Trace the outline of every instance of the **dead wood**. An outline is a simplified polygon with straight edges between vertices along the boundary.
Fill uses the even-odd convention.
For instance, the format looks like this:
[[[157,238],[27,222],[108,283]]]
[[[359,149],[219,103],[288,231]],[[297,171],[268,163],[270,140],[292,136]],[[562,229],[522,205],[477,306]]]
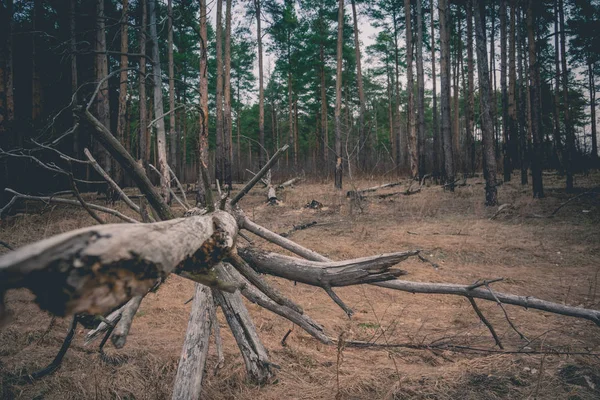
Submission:
[[[267,189],[267,204],[270,205],[277,205],[278,203],[277,195],[276,192],[275,188],[271,185],[269,185]]]
[[[78,206],[83,206],[78,200],[67,199],[59,197],[37,196],[28,195],[17,192],[9,188],[5,188],[5,191],[13,194],[14,196],[5,206],[4,208],[0,209],[0,216],[9,210],[16,201],[20,199],[27,200],[42,201],[40,202],[51,203],[64,204]],[[93,210],[99,211],[116,216],[125,222],[134,223],[140,222],[123,214],[113,209],[93,204],[86,203],[89,208]]]
[[[116,348],[119,349],[124,347],[134,318],[141,303],[143,298],[143,296],[138,295],[129,300],[122,308],[121,317],[111,337],[111,341]]]
[[[302,180],[302,178],[298,177],[296,177],[284,182],[276,187],[278,188],[276,189],[284,189],[284,188],[293,186],[293,185]]]
[[[203,285],[195,284],[195,292],[184,342],[178,367],[174,385],[172,399],[177,400],[199,399],[201,391],[204,369],[209,349],[211,326],[219,323],[213,318],[214,312],[213,298],[210,289]]]
[[[175,193],[168,182],[167,181],[166,187],[168,191],[172,198],[174,198],[186,211],[190,209],[189,208]],[[152,164],[148,164],[151,169],[158,174],[161,178],[162,180],[162,175],[160,171],[154,166]]]
[[[289,237],[291,234],[297,231],[304,230],[314,226],[317,225],[317,221],[314,221],[303,224],[297,225],[293,225],[292,229],[287,232],[282,233],[279,235],[285,238]]]
[[[181,183],[172,169],[168,164],[167,166],[171,175],[183,197],[183,201],[185,204],[184,208],[188,209],[191,208],[187,200],[186,192],[183,188],[182,184]]]
[[[377,190],[382,189],[389,188],[401,185],[404,182],[392,182],[394,183],[389,183],[376,186],[364,189],[361,189],[347,192],[347,197],[356,197],[366,193],[377,191]]]
[[[137,295],[143,295],[160,279],[164,279],[169,273],[174,272],[189,279],[226,290],[236,289],[217,280],[211,268],[227,255],[234,245],[237,232],[237,224],[229,213],[218,211],[213,214],[172,220],[150,224],[104,225],[85,228],[69,232],[26,246],[4,255],[0,259],[0,293],[12,288],[27,287],[33,292],[40,307],[60,316],[72,313],[84,313],[105,315]]]

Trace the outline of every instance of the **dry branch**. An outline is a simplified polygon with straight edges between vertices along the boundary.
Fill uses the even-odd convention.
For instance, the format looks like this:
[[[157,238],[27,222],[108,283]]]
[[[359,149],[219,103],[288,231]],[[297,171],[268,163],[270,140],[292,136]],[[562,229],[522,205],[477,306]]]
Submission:
[[[8,204],[4,208],[0,209],[0,216],[6,212],[18,199],[41,201],[41,202],[73,205],[78,206],[83,206],[79,201],[75,200],[66,199],[58,197],[36,196],[22,194],[6,187],[5,191],[13,194],[14,196]],[[93,204],[86,203],[89,208],[98,211],[113,215],[126,222],[133,223],[137,223],[140,222],[123,214],[113,209]]]
[[[144,295],[157,281],[172,272],[204,284],[230,290],[236,289],[230,285],[221,285],[211,268],[228,255],[234,244],[237,232],[236,222],[230,214],[218,211],[212,214],[172,220],[150,224],[110,225],[93,226],[65,233],[24,247],[4,255],[0,259],[0,293],[12,288],[27,287],[37,296],[36,300],[42,308],[60,316],[71,313],[84,313],[105,315],[137,295]]]
[[[143,296],[139,295],[129,300],[126,304],[122,309],[121,317],[111,337],[111,341],[116,348],[119,349],[124,347],[134,318],[141,303]]]
[[[211,294],[211,290],[205,286],[196,283],[194,298],[190,315],[188,325],[175,380],[172,399],[177,400],[199,399],[206,361],[208,353],[210,339],[211,325],[219,323],[212,318],[214,311],[213,298]]]
[[[168,190],[170,194],[186,211],[190,209],[189,208],[174,192],[169,184],[167,184],[166,187]],[[157,168],[151,164],[149,164],[149,167],[158,174],[161,178],[162,180],[162,175],[160,171]]]
[[[170,173],[177,186],[182,194],[183,198],[183,202],[185,203],[185,208],[188,209],[192,207],[188,204],[186,193],[181,183],[172,169],[169,165],[167,165]]]
[[[347,192],[347,197],[356,197],[357,195],[361,195],[365,193],[377,191],[377,190],[382,189],[389,188],[401,185],[404,182],[395,182],[393,183],[389,183],[376,186],[364,189],[355,190]]]
[[[302,180],[302,178],[298,177],[296,177],[284,182],[276,187],[278,188],[276,189],[283,189],[287,187],[292,186],[296,183]]]

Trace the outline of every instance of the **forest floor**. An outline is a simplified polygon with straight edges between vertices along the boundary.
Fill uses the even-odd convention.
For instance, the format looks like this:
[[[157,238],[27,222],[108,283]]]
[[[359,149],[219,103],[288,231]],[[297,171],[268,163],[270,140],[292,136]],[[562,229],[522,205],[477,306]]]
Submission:
[[[564,179],[552,174],[544,176],[546,199],[533,200],[530,187],[522,187],[516,174],[511,182],[499,187],[499,202],[512,204],[491,220],[498,208],[485,208],[483,179],[470,179],[453,193],[443,191],[439,186],[424,186],[421,193],[384,198],[370,197],[358,203],[344,196],[352,188],[347,181],[344,194],[336,194],[330,182],[302,182],[279,193],[281,205],[266,206],[264,190],[255,189],[241,202],[246,214],[259,223],[281,234],[296,225],[317,221],[317,225],[291,234],[290,238],[335,260],[409,249],[423,249],[425,255],[440,266],[439,270],[414,258],[402,263],[401,268],[408,271],[407,280],[471,284],[480,278],[506,278],[492,286],[497,290],[583,307],[600,309],[600,195],[586,194],[562,207],[553,218],[544,218],[565,201],[600,185],[600,174],[576,177],[577,194],[564,193]],[[600,358],[594,355],[534,355],[392,349],[356,349],[322,345],[291,323],[250,303],[249,308],[273,362],[281,367],[272,383],[260,388],[246,382],[243,361],[221,313],[219,317],[225,350],[225,367],[215,373],[216,354],[211,346],[202,398],[211,399],[372,399],[376,398],[415,399],[508,399],[523,398],[596,399],[600,397]],[[106,353],[122,358],[118,366],[100,361],[95,344],[84,348],[81,327],[59,371],[32,384],[11,385],[8,376],[39,370],[51,361],[63,340],[71,319],[57,319],[51,327],[51,317],[38,309],[27,289],[7,293],[7,305],[15,320],[0,330],[0,392],[2,399],[166,399],[170,396],[188,320],[193,283],[173,275],[156,293],[147,295],[136,316],[126,346],[120,351],[107,344]],[[300,305],[334,337],[390,343],[430,343],[437,340],[484,349],[496,349],[490,335],[465,298],[454,296],[412,294],[366,285],[337,289],[337,293],[356,313],[350,321],[321,289],[269,277],[269,281]],[[600,329],[589,321],[506,305],[511,320],[533,342],[528,345],[509,326],[501,310],[495,303],[479,300],[478,305],[495,327],[507,350],[540,349],[568,352],[600,352]],[[94,222],[83,210],[27,203],[27,211],[0,224],[0,239],[16,247]],[[359,189],[391,181],[381,178],[353,183]],[[324,205],[319,211],[303,207],[314,199]],[[407,184],[376,192],[380,194],[407,190]],[[266,249],[283,251],[255,237],[255,243]],[[280,342],[289,329],[293,329],[284,346]],[[122,203],[116,206],[127,214]]]

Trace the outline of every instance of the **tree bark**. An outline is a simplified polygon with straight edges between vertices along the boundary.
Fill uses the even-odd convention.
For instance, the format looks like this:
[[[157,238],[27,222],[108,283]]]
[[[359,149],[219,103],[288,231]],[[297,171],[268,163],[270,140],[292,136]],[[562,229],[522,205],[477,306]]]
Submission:
[[[542,135],[540,131],[540,110],[538,105],[540,97],[540,74],[537,56],[535,33],[535,23],[533,0],[528,0],[527,19],[527,24],[529,51],[529,76],[530,80],[529,87],[529,91],[531,94],[531,118],[533,146],[533,151],[531,164],[533,187],[533,198],[539,198],[544,197],[541,160],[542,148]],[[564,63],[562,67],[567,67]],[[567,164],[567,172],[569,167]]]
[[[117,128],[117,137],[121,144],[125,144],[126,140],[125,135],[127,119],[127,102],[128,70],[128,34],[128,0],[123,0],[122,3],[121,28],[120,32],[121,36],[121,42],[120,75]],[[123,172],[119,165],[115,165],[115,179],[118,184],[122,184],[123,178]]]
[[[161,189],[163,198],[168,201],[169,197],[169,185],[170,179],[168,167],[166,145],[166,135],[164,119],[163,94],[162,89],[162,74],[160,62],[160,55],[157,31],[157,19],[156,0],[149,0],[150,32],[152,43],[153,74],[154,100],[154,108],[156,131],[156,144],[158,159],[158,163],[161,175]]]
[[[8,34],[6,40],[6,66],[5,70],[6,80],[6,119],[9,126],[13,126],[15,109],[14,106],[14,81],[13,48],[13,39],[12,37],[14,24],[13,19],[14,7],[13,0],[7,0],[7,4]]]
[[[353,16],[354,32],[354,40],[356,60],[357,76],[357,84],[359,99],[359,128],[358,126],[359,134],[359,162],[360,168],[364,171],[366,170],[368,155],[369,155],[365,131],[365,116],[366,112],[361,63],[361,57],[359,35],[358,25],[355,0],[351,0]]]
[[[507,82],[507,4],[506,0],[501,0],[500,3],[499,15],[500,19],[500,45],[501,49],[500,66],[501,105],[502,110],[503,156],[503,169],[504,181],[507,182],[511,180],[512,170],[512,162],[510,149],[512,138],[509,134],[508,123],[509,118],[508,114],[508,103],[509,105]]]
[[[517,84],[516,65],[516,59],[515,55],[516,49],[516,14],[517,0],[510,0],[510,18],[509,27],[508,70],[508,111],[507,116],[508,120],[505,126],[507,131],[508,143],[508,151],[511,162],[511,173],[517,163],[518,158],[517,146],[518,130],[516,88]]]
[[[33,6],[32,27],[33,32],[31,36],[32,44],[32,53],[31,57],[32,69],[32,102],[31,119],[35,127],[42,114],[42,87],[40,75],[40,62],[38,52],[38,47],[41,47],[38,42],[39,32],[43,30],[41,25],[44,18],[42,0],[34,0]],[[96,28],[99,33],[99,21],[102,20],[102,25],[104,20],[97,16],[97,23]]]
[[[209,288],[199,284],[195,284],[195,291],[185,338],[175,380],[172,398],[174,400],[182,400],[199,399],[200,397],[205,366],[208,354],[211,328],[212,324],[219,324],[216,319],[212,319],[214,304],[213,297]]]
[[[259,168],[262,168],[267,159],[267,156],[265,152],[265,131],[264,122],[265,124],[264,105],[263,60],[262,33],[261,26],[261,0],[254,0],[257,31],[258,57],[259,75],[259,141],[260,145],[259,154]],[[237,162],[240,162],[239,158]]]
[[[96,52],[95,69],[96,80],[99,82],[105,78],[108,74],[108,60],[106,44],[105,25],[104,0],[96,0],[96,42],[95,46]],[[100,87],[96,99],[96,114],[99,121],[105,126],[110,127],[110,116],[109,93],[108,80],[104,80]],[[98,146],[97,152],[100,164],[109,175],[113,176],[114,172],[112,166],[112,160],[109,154],[104,147]]]
[[[225,161],[224,138],[223,107],[223,70],[222,39],[222,0],[217,0],[217,8],[216,25],[215,29],[216,33],[216,61],[217,65],[216,80],[216,140],[215,173],[215,179],[222,183],[224,182],[224,171]]]
[[[231,98],[231,0],[226,0],[225,24],[226,26],[225,30],[224,61],[224,121],[223,133],[224,169],[224,179],[223,183],[230,188],[232,187],[232,161],[233,157],[232,148],[232,121]]]
[[[525,129],[527,117],[529,110],[529,103],[527,99],[529,98],[529,91],[525,89],[527,85],[523,68],[524,41],[522,36],[521,29],[517,29],[517,41],[518,45],[517,58],[519,80],[518,89],[519,113],[518,114],[519,122],[518,126],[520,163],[521,175],[521,185],[527,185],[528,181],[528,170],[527,163],[528,159],[527,154],[528,154],[526,133]],[[517,14],[517,26],[521,27],[521,20],[522,11],[519,7]]]
[[[560,42],[562,70],[563,102],[563,109],[564,123],[566,134],[566,152],[564,157],[564,161],[566,176],[566,192],[573,192],[573,166],[576,154],[575,151],[575,137],[574,128],[571,119],[571,114],[569,98],[568,80],[569,72],[567,68],[566,38],[564,16],[564,4],[563,0],[559,0],[559,8],[558,6],[560,29]],[[537,107],[537,102],[532,99],[532,107]],[[539,74],[539,65],[536,67]],[[530,58],[531,56],[531,43],[530,45]],[[535,148],[535,137],[533,138]],[[531,60],[529,64],[534,64]],[[537,156],[534,153],[534,158]],[[530,41],[532,40],[530,35]],[[536,82],[539,84],[539,80]]]
[[[338,189],[342,189],[342,176],[343,172],[342,151],[342,128],[341,111],[342,95],[341,91],[342,85],[342,59],[344,12],[344,0],[338,0],[338,18],[337,41],[337,58],[336,81],[336,100],[334,117],[335,119],[335,145],[336,161],[334,173],[335,177],[334,186]]]
[[[431,10],[431,52],[432,74],[432,89],[433,105],[432,126],[433,148],[433,174],[436,179],[442,175],[441,171],[443,168],[443,151],[442,140],[440,134],[438,119],[437,94],[436,60],[434,12],[435,11],[434,0],[430,0]]]
[[[496,160],[494,152],[494,148],[493,125],[491,115],[491,108],[489,103],[490,93],[490,84],[487,60],[487,43],[485,33],[485,9],[483,3],[476,2],[471,0],[474,11],[476,35],[476,41],[478,73],[480,90],[480,98],[482,126],[483,150],[485,154],[484,163],[484,169],[486,173],[486,206],[497,206],[496,169]]]
[[[588,60],[589,93],[590,92],[591,126],[591,136],[592,148],[591,152],[592,162],[592,166],[597,169],[598,166],[598,157],[597,134],[596,107],[596,92],[595,83],[594,66],[592,62]]]
[[[474,137],[475,129],[475,118],[474,114],[475,100],[475,84],[474,82],[475,68],[473,48],[473,5],[470,1],[467,5],[467,11],[466,15],[467,21],[467,60],[468,76],[466,110],[466,118],[467,154],[466,158],[469,164],[467,168],[470,170],[471,174],[475,173],[476,162],[475,141]]]
[[[418,140],[417,153],[419,162],[418,164],[419,178],[422,178],[425,174],[425,156],[424,152],[425,140],[425,88],[424,77],[423,54],[423,13],[422,0],[417,0],[416,6],[417,8],[417,52],[416,56],[417,72],[417,89],[418,125],[417,123],[418,132],[417,136]]]
[[[150,140],[147,125],[148,112],[147,107],[146,84],[146,57],[140,57],[139,66],[139,126],[139,152],[144,168],[147,169],[148,167],[150,155],[149,148]],[[140,8],[141,16],[139,38],[140,54],[145,55],[146,53],[146,49],[147,9],[147,0],[140,0]]]
[[[449,188],[452,192],[454,189],[454,161],[452,145],[451,120],[450,115],[450,71],[449,58],[450,54],[448,5],[447,0],[439,0],[438,6],[440,30],[441,52],[441,69],[440,73],[441,87],[441,119],[442,140],[444,152],[445,168],[445,181],[450,183]]]
[[[417,144],[416,121],[415,111],[413,67],[413,50],[412,27],[411,4],[411,0],[405,0],[404,4],[405,14],[406,41],[407,79],[407,92],[408,98],[407,102],[408,134],[408,142],[410,162],[410,169],[411,177],[415,178],[419,178],[419,164]]]
[[[168,63],[169,85],[169,110],[170,114],[169,119],[169,137],[170,147],[169,145],[170,155],[167,162],[176,170],[178,170],[177,165],[178,154],[177,153],[177,144],[179,140],[179,136],[176,131],[175,97],[173,46],[173,19],[172,0],[168,0],[167,4],[168,22],[167,30],[168,32]]]
[[[204,185],[201,184],[202,180],[202,169],[208,172],[209,156],[209,119],[208,96],[208,49],[207,20],[207,7],[206,0],[200,0],[200,35],[199,39],[200,43],[199,47],[200,51],[199,58],[199,80],[200,102],[199,125],[198,150],[198,163],[199,167],[198,174],[198,193],[197,202],[206,207],[206,195]]]

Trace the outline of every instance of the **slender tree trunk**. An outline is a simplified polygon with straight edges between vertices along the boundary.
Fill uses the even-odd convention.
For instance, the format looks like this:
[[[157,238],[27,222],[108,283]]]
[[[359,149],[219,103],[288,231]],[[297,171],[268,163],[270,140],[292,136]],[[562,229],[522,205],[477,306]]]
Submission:
[[[153,76],[154,98],[154,112],[157,141],[156,140],[159,169],[161,173],[161,179],[162,195],[165,200],[169,200],[169,189],[170,175],[167,161],[166,142],[166,134],[165,129],[162,84],[162,74],[160,60],[160,55],[157,31],[156,0],[149,0],[150,33],[152,42]]]
[[[222,0],[217,0],[217,4],[216,29],[216,54],[217,70],[216,74],[217,78],[216,83],[217,84],[216,91],[216,146],[215,179],[219,180],[220,183],[223,183],[225,158],[224,141],[223,116],[223,67],[222,44]]]
[[[434,0],[430,0],[431,6],[431,45],[432,77],[432,83],[433,87],[432,91],[433,103],[432,127],[433,145],[433,150],[434,154],[433,159],[433,174],[436,179],[442,175],[441,171],[443,164],[443,153],[442,138],[441,140],[438,119],[437,94],[436,62],[435,37],[434,10],[435,12]]]
[[[395,76],[395,113],[394,117],[395,139],[395,159],[397,172],[400,174],[403,164],[402,149],[403,141],[401,140],[402,132],[401,127],[400,100],[400,96],[399,51],[398,39],[399,31],[395,9],[392,14],[394,30]]]
[[[75,96],[75,102],[79,101],[77,93],[78,85],[77,51],[76,24],[76,8],[77,0],[70,0],[69,5],[69,22],[70,42],[69,42],[71,54],[70,55],[71,90],[72,96]],[[76,158],[81,158],[80,133],[76,130],[73,134],[73,149]]]
[[[108,61],[106,43],[105,27],[104,0],[97,0],[96,5],[96,79],[99,82],[108,75]],[[96,99],[96,111],[97,119],[105,126],[110,129],[110,116],[109,93],[108,80],[105,80],[100,86]],[[103,169],[112,177],[114,173],[112,166],[112,160],[109,153],[98,143],[99,162]]]
[[[445,170],[444,180],[449,183],[449,190],[454,191],[454,163],[452,143],[450,107],[450,65],[449,61],[450,51],[448,11],[448,5],[447,0],[439,0],[438,9],[440,24],[441,58],[440,74],[441,86],[441,125],[443,146],[444,150]]]
[[[264,94],[263,71],[263,56],[262,41],[261,18],[261,0],[254,0],[256,16],[257,30],[258,55],[259,75],[259,141],[260,145],[259,154],[259,163],[258,170],[267,162],[267,156],[265,152],[265,142],[264,121],[265,117],[264,112]],[[238,156],[238,162],[242,161]],[[239,145],[238,150],[239,152]]]
[[[126,70],[128,67],[128,11],[128,0],[122,0],[121,33],[121,45],[120,74],[119,95],[117,129],[117,138],[121,144],[124,144],[126,140],[125,135],[126,125],[127,101],[128,71]],[[118,184],[122,184],[123,178],[123,172],[118,163],[115,167],[115,180]]]
[[[529,59],[531,104],[532,135],[533,143],[533,151],[531,164],[533,187],[533,198],[540,198],[544,197],[542,177],[541,159],[542,149],[542,144],[540,128],[540,110],[538,106],[540,93],[540,76],[535,37],[535,22],[533,12],[533,0],[528,0],[527,21],[527,25],[529,48]]]
[[[494,153],[493,126],[491,115],[491,108],[489,102],[490,82],[487,67],[487,44],[485,34],[485,7],[483,3],[477,2],[471,0],[474,10],[476,37],[476,41],[478,73],[480,90],[480,97],[483,143],[485,156],[484,161],[484,169],[486,172],[486,206],[493,206],[497,205],[496,171],[496,159]]]
[[[562,156],[562,151],[560,119],[560,55],[559,34],[558,14],[559,16],[558,7],[558,0],[554,0],[554,50],[555,72],[555,82],[554,99],[553,116],[554,128],[553,132],[554,144],[554,157],[556,160],[556,165],[560,173],[564,172],[561,160]]]
[[[200,104],[198,148],[198,163],[199,167],[198,171],[197,202],[206,207],[206,196],[202,182],[202,168],[208,172],[209,158],[209,128],[208,89],[208,74],[207,70],[208,64],[208,55],[207,16],[207,7],[206,0],[200,0],[200,31],[199,78]]]
[[[342,95],[341,91],[342,85],[342,58],[343,36],[344,14],[344,0],[338,0],[338,18],[337,41],[337,58],[336,81],[336,97],[335,112],[334,116],[335,120],[335,151],[336,155],[335,176],[334,186],[338,189],[342,189],[342,175],[343,171],[342,152],[342,140],[341,111]]]
[[[596,108],[595,76],[594,75],[594,66],[592,62],[588,61],[589,90],[590,94],[591,123],[591,142],[592,146],[591,155],[593,168],[598,168],[598,158],[597,135]]]
[[[416,6],[417,8],[417,52],[416,56],[417,72],[417,82],[418,94],[417,98],[418,112],[418,147],[418,151],[417,151],[419,163],[419,178],[423,177],[425,173],[425,157],[424,153],[425,133],[425,90],[424,77],[423,54],[423,17],[422,0],[417,0]]]
[[[320,55],[321,69],[320,84],[321,106],[321,125],[323,152],[322,156],[323,158],[323,169],[329,169],[328,160],[329,149],[328,126],[328,108],[326,92],[325,67],[324,46],[322,42],[320,45]]]
[[[473,47],[473,6],[471,1],[467,5],[467,12],[466,16],[467,20],[467,56],[468,76],[466,110],[466,128],[468,160],[470,165],[468,167],[472,175],[475,173],[475,166],[476,162],[474,133],[475,123],[474,113],[475,99],[475,86],[474,81],[475,69]]]
[[[290,147],[291,147],[290,152],[294,152],[294,130],[293,97],[292,84],[291,65],[291,61],[288,53],[288,106],[288,113],[289,135],[288,139]],[[286,166],[290,167],[289,166],[288,152],[286,152]],[[293,154],[292,157],[296,157]]]
[[[34,126],[37,125],[42,113],[42,88],[40,74],[40,62],[38,52],[38,47],[40,47],[37,39],[41,36],[38,32],[42,30],[43,10],[42,0],[34,0],[33,13],[32,20],[33,24],[32,28],[33,32],[31,36],[32,40],[32,54],[31,58],[32,66],[32,104],[31,119]]]
[[[172,0],[168,0],[167,4],[168,22],[167,33],[168,31],[168,62],[169,84],[169,113],[170,111],[169,120],[169,140],[170,144],[169,148],[170,152],[168,162],[176,172],[178,171],[177,166],[177,160],[178,156],[177,151],[178,134],[176,132],[175,98],[174,73],[173,46],[173,19]]]
[[[408,99],[407,106],[408,128],[408,141],[410,161],[411,178],[419,178],[419,172],[418,167],[419,165],[417,143],[414,98],[413,58],[412,28],[411,5],[411,0],[405,0],[404,4],[405,12],[406,41],[407,65],[407,89]]]
[[[500,152],[498,132],[496,124],[497,120],[497,99],[496,95],[497,91],[496,82],[496,60],[495,47],[496,43],[495,39],[496,27],[496,5],[493,1],[490,5],[491,9],[491,23],[490,46],[490,102],[492,121],[494,132],[495,144],[494,148],[495,152],[495,156],[498,162],[500,156]]]
[[[528,185],[528,171],[527,162],[528,160],[527,153],[528,155],[526,132],[525,128],[529,106],[528,97],[529,90],[525,90],[526,84],[525,74],[523,70],[523,65],[524,41],[521,33],[521,29],[517,29],[517,40],[518,48],[517,55],[518,73],[519,77],[518,92],[519,111],[518,114],[519,121],[518,128],[520,161],[521,177],[521,185]],[[521,26],[522,19],[521,17],[522,13],[521,9],[518,9],[517,16],[517,26]]]
[[[359,133],[359,162],[360,168],[364,171],[366,170],[368,155],[369,153],[366,139],[365,120],[366,109],[365,108],[365,97],[363,87],[363,83],[361,65],[361,58],[359,36],[357,16],[355,2],[355,0],[351,0],[353,16],[354,32],[354,39],[357,69],[357,83],[360,107],[359,112],[359,125],[358,129]]]
[[[454,37],[454,62],[452,79],[454,88],[453,93],[452,120],[452,136],[454,161],[456,170],[460,169],[464,157],[461,151],[460,141],[460,119],[459,90],[460,92],[459,83],[460,71],[459,67],[462,56],[461,40],[462,32],[462,28],[459,11],[457,10],[455,17],[456,21],[453,21],[457,29],[456,35]]]
[[[6,66],[5,70],[6,80],[6,117],[9,127],[13,125],[15,108],[14,107],[14,77],[13,70],[14,72],[13,59],[13,42],[12,35],[14,22],[13,21],[13,0],[7,0],[7,10],[8,34],[6,38]]]
[[[232,187],[232,161],[233,157],[232,140],[232,121],[231,98],[231,0],[226,0],[225,24],[226,24],[225,42],[224,86],[224,123],[223,134],[224,152],[225,156],[224,161],[224,184],[230,188]]]
[[[559,6],[560,38],[560,42],[563,84],[563,96],[564,118],[564,124],[566,132],[566,153],[564,159],[566,174],[566,188],[567,192],[573,191],[573,166],[575,158],[575,139],[574,128],[571,121],[568,87],[568,78],[569,72],[567,68],[566,51],[566,40],[564,16],[564,5],[563,0],[559,0]],[[539,65],[537,70],[539,71]]]
[[[147,126],[147,117],[148,113],[147,108],[146,83],[146,57],[140,57],[139,74],[139,126],[139,145],[140,157],[146,170],[148,170],[149,159],[150,155],[149,150],[149,134]],[[146,49],[147,9],[147,0],[140,0],[141,22],[139,41],[140,45],[140,55],[146,55]]]
[[[499,13],[500,21],[500,44],[501,48],[500,67],[500,76],[502,115],[502,122],[503,144],[502,148],[503,152],[503,169],[504,181],[506,182],[510,181],[512,172],[512,164],[510,148],[512,138],[509,134],[508,123],[508,101],[507,74],[507,4],[506,0],[501,0]]]
[[[515,58],[516,44],[516,12],[517,0],[510,0],[510,15],[509,30],[508,67],[508,104],[507,123],[505,126],[507,130],[508,144],[508,152],[510,156],[511,164],[511,173],[518,159],[517,146],[517,124],[516,79],[516,62]]]

